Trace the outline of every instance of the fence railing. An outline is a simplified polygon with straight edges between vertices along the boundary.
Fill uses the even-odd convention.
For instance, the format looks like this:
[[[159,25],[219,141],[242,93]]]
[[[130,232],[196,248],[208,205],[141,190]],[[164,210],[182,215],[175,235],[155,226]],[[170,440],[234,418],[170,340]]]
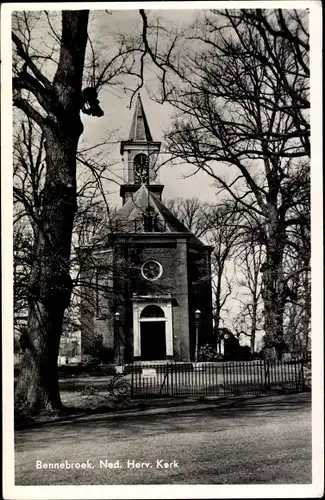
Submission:
[[[265,393],[309,390],[311,382],[311,370],[302,360],[284,363],[279,361],[274,363],[260,360],[245,362],[187,363],[146,364],[131,364],[127,368],[131,384],[132,396],[171,396],[175,397],[206,396],[218,396]]]
[[[150,222],[144,218],[139,218],[131,220],[116,220],[114,223],[112,228],[113,232],[132,232],[136,233],[149,232],[166,232],[166,220],[161,220],[156,217],[154,217]]]

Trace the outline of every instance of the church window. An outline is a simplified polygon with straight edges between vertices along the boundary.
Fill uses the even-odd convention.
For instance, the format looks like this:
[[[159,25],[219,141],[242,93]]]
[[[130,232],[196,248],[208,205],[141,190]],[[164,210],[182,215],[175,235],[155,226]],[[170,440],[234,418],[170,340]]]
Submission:
[[[142,311],[140,315],[141,318],[154,318],[165,317],[164,310],[163,312],[162,308],[156,305],[147,305]]]
[[[154,281],[161,277],[163,270],[163,269],[160,263],[154,260],[148,260],[142,265],[141,269],[141,273],[144,278],[151,281]]]
[[[149,180],[149,163],[148,158],[145,154],[141,153],[142,154],[137,154],[134,159],[135,179],[135,183],[138,184],[148,184]]]

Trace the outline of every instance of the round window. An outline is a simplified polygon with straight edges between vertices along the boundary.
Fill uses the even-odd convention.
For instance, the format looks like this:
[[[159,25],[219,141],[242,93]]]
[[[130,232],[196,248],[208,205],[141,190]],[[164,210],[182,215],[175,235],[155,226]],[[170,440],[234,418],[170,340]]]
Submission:
[[[163,269],[160,263],[154,260],[148,260],[142,265],[141,270],[142,275],[145,279],[153,281],[156,280],[162,275]]]

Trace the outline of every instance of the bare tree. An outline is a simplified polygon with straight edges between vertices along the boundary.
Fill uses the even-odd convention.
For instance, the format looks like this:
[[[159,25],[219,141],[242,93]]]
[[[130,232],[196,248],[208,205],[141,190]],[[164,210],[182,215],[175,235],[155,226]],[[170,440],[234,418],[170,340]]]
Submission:
[[[73,11],[65,10],[60,12],[15,12],[12,19],[13,63],[13,104],[39,127],[43,136],[45,154],[44,158],[45,170],[44,183],[41,194],[34,251],[34,257],[30,275],[29,294],[28,335],[15,395],[17,404],[34,408],[60,408],[61,404],[58,385],[57,360],[65,308],[69,307],[72,288],[72,282],[69,272],[73,223],[77,208],[77,148],[83,129],[80,112],[99,117],[103,115],[98,99],[98,91],[105,84],[120,84],[119,78],[129,75],[136,79],[143,76],[143,65],[136,58],[137,52],[145,52],[141,40],[137,46],[126,44],[126,37],[120,36],[116,44],[107,51],[99,52],[88,34],[89,10]]]
[[[35,256],[35,244],[39,228],[39,213],[45,176],[44,153],[44,144],[42,131],[28,117],[20,123],[14,143],[14,293],[14,322],[16,331],[26,337],[26,327],[30,289],[29,278]],[[79,310],[79,305],[81,294],[86,288],[86,282],[80,283],[80,257],[78,253],[78,248],[87,246],[90,253],[96,244],[95,238],[99,236],[104,228],[106,234],[110,230],[109,223],[115,211],[107,203],[107,193],[104,187],[108,180],[112,183],[110,177],[110,165],[105,161],[104,165],[100,163],[101,153],[95,151],[102,148],[103,144],[77,153],[77,211],[74,219],[72,239],[72,251],[69,268],[72,281],[71,302],[64,315],[62,332],[66,341],[72,332],[80,331]],[[90,280],[87,284],[88,288],[93,289],[95,284]]]
[[[261,229],[265,251],[265,260],[262,267],[263,292],[266,344],[280,355],[284,347],[283,317],[287,298],[284,271],[284,253],[287,242],[287,232],[292,225],[290,210],[295,203],[293,194],[302,187],[297,182],[300,170],[309,169],[309,54],[308,11],[262,10],[245,9],[206,12],[190,29],[180,35],[177,42],[166,51],[166,44],[151,54],[155,64],[161,71],[162,99],[172,103],[177,111],[173,127],[167,135],[168,146],[173,157],[179,157],[214,178],[218,184],[251,214],[263,218]],[[223,176],[217,167],[229,165],[228,174]],[[150,26],[147,14],[143,12],[143,16]]]
[[[296,191],[295,197],[296,203],[290,211],[291,221],[290,227],[287,233],[287,245],[285,249],[284,262],[284,268],[286,272],[284,277],[287,299],[285,314],[285,322],[284,327],[288,345],[294,350],[298,349],[305,352],[310,349],[311,293],[311,278],[310,267],[311,251],[310,228],[310,180],[307,171],[300,171],[300,189]]]
[[[252,355],[255,351],[256,345],[256,338],[257,332],[263,330],[261,310],[261,277],[260,272],[262,264],[264,260],[264,251],[262,246],[255,243],[248,245],[246,243],[240,252],[236,259],[236,267],[238,267],[237,284],[244,290],[239,292],[237,299],[240,304],[240,310],[233,324],[236,332],[238,336],[243,335],[250,338],[250,348]]]
[[[69,263],[73,220],[76,209],[76,154],[78,141],[83,129],[80,114],[82,99],[82,80],[87,39],[88,11],[63,11],[62,16],[62,31],[59,43],[59,61],[52,81],[43,73],[29,49],[30,43],[27,27],[23,33],[19,28],[12,33],[14,49],[13,103],[20,109],[44,131],[46,174],[38,225],[42,230],[38,231],[35,247],[35,259],[31,270],[30,297],[28,324],[28,340],[15,393],[16,402],[25,406],[57,408],[61,406],[59,391],[57,369],[57,361],[64,311],[69,304],[71,291],[71,279],[69,273]]]
[[[168,209],[191,231],[199,238],[203,238],[208,231],[212,229],[212,225],[211,217],[209,217],[211,210],[211,206],[206,203],[202,203],[197,197],[183,199],[185,198],[178,197],[178,198],[167,200],[165,203]]]
[[[211,256],[212,278],[214,317],[215,330],[218,331],[220,325],[221,315],[226,303],[232,292],[231,280],[227,277],[227,265],[233,256],[242,231],[241,223],[242,215],[237,205],[230,200],[223,200],[216,206],[206,203],[201,203],[198,198],[183,199],[182,197],[167,201],[167,206],[179,220],[199,238],[204,238],[213,248]]]
[[[230,200],[227,200],[211,210],[209,218],[213,228],[209,232],[207,237],[208,241],[213,247],[211,258],[212,272],[213,301],[214,313],[214,326],[217,333],[219,331],[222,314],[224,308],[227,300],[232,294],[232,287],[231,280],[227,275],[227,265],[231,260],[236,250],[236,246],[241,236],[241,212],[236,210],[237,205]]]

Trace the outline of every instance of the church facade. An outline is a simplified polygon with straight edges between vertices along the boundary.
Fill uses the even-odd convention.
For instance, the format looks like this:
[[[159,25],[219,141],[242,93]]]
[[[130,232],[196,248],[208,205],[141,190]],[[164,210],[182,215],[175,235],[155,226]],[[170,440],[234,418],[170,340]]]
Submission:
[[[161,144],[153,140],[140,96],[138,96],[128,139],[121,142],[121,154],[123,158],[125,183],[120,187],[122,206],[107,226],[107,232],[99,235],[90,249],[80,249],[82,265],[80,273],[82,282],[87,283],[81,294],[81,349],[84,354],[92,354],[96,340],[100,338],[105,348],[111,352],[115,363],[122,364],[137,361],[189,361],[194,359],[196,340],[195,310],[201,310],[198,326],[198,344],[202,345],[211,339],[212,329],[211,247],[204,244],[175,217],[162,202],[163,186],[157,180],[156,166]]]

